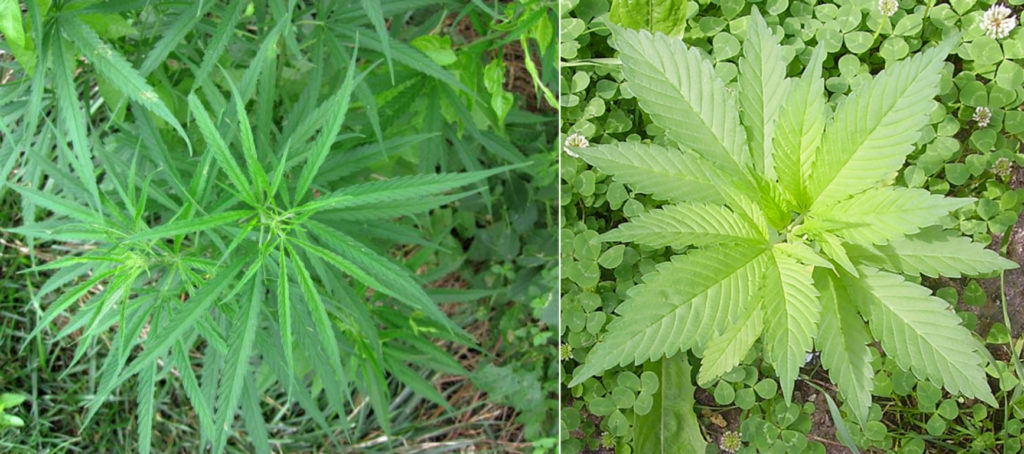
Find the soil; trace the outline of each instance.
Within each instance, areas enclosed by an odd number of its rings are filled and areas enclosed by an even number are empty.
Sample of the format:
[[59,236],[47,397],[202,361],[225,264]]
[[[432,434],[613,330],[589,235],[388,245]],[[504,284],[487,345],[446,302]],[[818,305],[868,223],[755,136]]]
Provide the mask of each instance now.
[[[504,88],[521,99],[520,109],[536,113],[551,113],[556,111],[538,96],[531,77],[525,67],[525,53],[519,41],[512,41],[501,48],[500,53],[496,51],[491,57],[499,57],[503,59],[506,67]],[[451,25],[458,15],[453,13],[444,23],[444,27],[451,27],[451,31],[459,36],[467,42],[474,42],[479,36],[468,17],[464,17],[457,24]],[[529,41],[530,49],[530,55],[539,74],[544,70],[539,57],[541,53],[534,42]]]
[[[1019,268],[1005,273],[1005,283],[1004,287],[1008,314],[1011,325],[1011,333],[1014,338],[1019,337],[1024,329],[1024,268]],[[1003,322],[1000,297],[1001,287],[999,278],[978,280],[988,296],[989,301],[975,312],[979,320],[978,333],[986,333],[993,322]],[[1007,251],[1008,258],[1024,266],[1024,212],[1017,222],[1011,231]],[[1024,168],[1015,167],[1010,182],[1011,188],[1016,189],[1024,188]],[[997,249],[1003,239],[1001,234],[993,234],[993,249]]]
[[[811,429],[807,439],[824,444],[827,454],[843,454],[851,452],[837,440],[836,429],[829,413],[825,395],[801,379],[794,384],[793,400],[794,404],[801,405],[806,402],[812,402],[816,410],[811,416]],[[699,414],[706,441],[719,444],[725,431],[740,432],[740,420],[741,410],[735,407],[722,411],[711,411],[712,408],[717,406],[712,395],[706,390],[697,388],[695,399],[698,407],[706,407]],[[817,366],[817,360],[804,370],[809,373],[814,384],[826,390],[833,400],[837,400],[836,389],[830,382],[825,371]]]

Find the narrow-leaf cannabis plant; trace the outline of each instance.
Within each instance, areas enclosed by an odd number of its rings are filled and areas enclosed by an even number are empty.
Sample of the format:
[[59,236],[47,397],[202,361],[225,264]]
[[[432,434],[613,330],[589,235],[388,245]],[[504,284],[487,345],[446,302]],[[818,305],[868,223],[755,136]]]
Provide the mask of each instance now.
[[894,177],[920,136],[938,91],[943,62],[952,45],[952,39],[889,67],[851,93],[830,114],[821,82],[822,47],[815,50],[801,78],[787,79],[780,45],[756,10],[752,13],[734,97],[699,50],[660,34],[614,28],[614,45],[620,54],[624,75],[640,106],[666,134],[655,143],[614,143],[572,150],[594,167],[664,203],[603,234],[601,240],[631,242],[650,247],[670,247],[679,253],[643,276],[616,311],[619,315],[574,374],[571,386],[613,367],[659,359],[689,348],[703,357],[697,380],[703,386],[737,366],[759,338],[766,358],[778,374],[786,400],[790,398],[807,351],[820,350],[822,363],[859,420],[865,420],[870,404],[873,374],[868,345],[874,338],[901,367],[953,393],[995,403],[983,369],[983,349],[946,303],[903,275],[951,276],[984,274],[1013,268],[1018,265],[938,225],[943,215],[973,202],[891,185]]
[[[213,84],[186,96],[190,122],[181,131],[193,143],[194,157],[155,130],[154,117],[136,115],[136,131],[125,130],[110,141],[91,146],[87,136],[81,146],[92,149],[104,172],[95,193],[52,164],[40,185],[11,185],[26,201],[53,212],[48,218],[11,229],[31,239],[62,242],[72,248],[67,256],[35,268],[54,272],[34,297],[45,309],[34,335],[66,313],[70,315],[57,337],[77,336],[76,362],[107,330],[117,330],[98,375],[96,396],[88,403],[87,422],[125,380],[137,376],[139,451],[149,452],[157,381],[179,381],[199,421],[202,445],[224,452],[238,412],[257,452],[270,452],[261,407],[265,390],[275,383],[288,390],[292,402],[285,402],[282,411],[300,411],[327,431],[338,417],[345,432],[354,426],[351,418],[366,418],[367,407],[385,431],[391,431],[391,384],[397,382],[443,407],[449,403],[421,374],[423,370],[465,374],[460,364],[430,339],[471,344],[473,339],[443,313],[418,276],[389,253],[396,244],[415,242],[429,246],[416,230],[394,220],[420,214],[480,191],[476,189],[452,192],[508,168],[451,174],[424,174],[363,181],[356,173],[396,142],[391,139],[356,149],[340,140],[352,97],[374,65],[360,75],[356,54],[337,49],[342,82],[316,106],[319,84],[286,117],[289,127],[277,132],[268,113],[275,99],[266,76],[245,77],[240,89],[227,71],[221,72],[229,96],[197,96],[217,90]],[[138,76],[133,67],[117,64],[112,69]],[[248,99],[258,106],[251,124]],[[193,354],[201,355],[201,368],[193,368]],[[254,100],[257,85],[262,97]]]

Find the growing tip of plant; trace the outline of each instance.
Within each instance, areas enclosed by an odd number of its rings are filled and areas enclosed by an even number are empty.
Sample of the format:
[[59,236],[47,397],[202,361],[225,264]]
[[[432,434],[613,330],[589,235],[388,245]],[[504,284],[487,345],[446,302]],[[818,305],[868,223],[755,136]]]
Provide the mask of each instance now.
[[751,18],[762,23],[764,23],[764,21],[763,17],[760,12],[759,9],[756,5],[752,5],[751,10]]

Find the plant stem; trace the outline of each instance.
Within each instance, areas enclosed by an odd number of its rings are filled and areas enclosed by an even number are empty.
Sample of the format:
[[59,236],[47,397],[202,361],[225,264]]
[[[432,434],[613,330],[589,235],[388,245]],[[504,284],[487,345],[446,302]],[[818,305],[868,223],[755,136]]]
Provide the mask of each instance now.
[[[1006,305],[1005,280],[1005,271],[1000,273],[1001,307],[1004,323],[1010,336],[1010,357],[1019,379],[1023,376],[1024,372],[1018,356],[1018,350],[1017,346],[1022,340],[1020,339],[1015,343],[1012,337],[1012,327]],[[1003,428],[1007,425],[1011,411],[1010,402],[1016,399],[1021,391],[1020,385],[1015,386],[1013,399],[1007,399],[1007,395],[1004,393],[1004,415]]]
[[925,11],[923,16],[922,25],[922,40],[925,34],[928,24],[928,19],[930,11],[934,4],[936,0],[928,0],[927,2]]
[[888,16],[883,16],[883,20],[880,24],[878,28],[876,30],[872,38],[872,45],[874,42],[880,35],[881,30],[889,20]]

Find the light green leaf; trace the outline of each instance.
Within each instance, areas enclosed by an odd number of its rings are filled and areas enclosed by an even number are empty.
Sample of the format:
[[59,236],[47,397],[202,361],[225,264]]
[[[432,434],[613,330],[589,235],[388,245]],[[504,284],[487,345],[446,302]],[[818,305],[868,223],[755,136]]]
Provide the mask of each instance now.
[[871,339],[864,321],[857,312],[841,282],[836,278],[834,273],[816,269],[814,276],[814,281],[820,294],[821,320],[815,344],[820,352],[822,365],[828,370],[831,380],[836,383],[843,398],[861,423],[866,422],[871,402],[871,391],[873,387],[873,372],[871,364],[871,354],[867,345]]
[[229,5],[218,8],[219,21],[211,39],[204,49],[202,61],[195,71],[195,85],[200,86],[206,83],[211,72],[220,59],[236,29],[236,25],[241,17],[245,7],[250,2],[243,0],[232,0]]
[[410,43],[411,45],[429,57],[434,62],[439,65],[444,66],[452,65],[458,61],[458,57],[453,49],[450,36],[425,35],[414,38]]
[[659,32],[674,38],[682,38],[686,27],[687,5],[687,0],[613,0],[611,4],[609,18],[617,24],[628,28],[648,30],[653,33]]
[[[70,149],[63,147],[59,148],[67,152],[70,163],[75,174],[89,193],[94,203],[99,206],[99,195],[92,153],[92,145],[88,136],[88,123],[86,114],[82,108],[73,76],[75,70],[74,61],[69,55],[62,38],[53,34],[51,45],[52,59],[54,67],[53,88],[56,95],[58,118],[65,128],[72,144]],[[59,136],[59,140],[66,142],[65,138]],[[45,70],[38,73],[44,74]]]
[[[365,272],[378,285],[371,285],[381,292],[392,296],[439,323],[455,331],[461,331],[459,327],[449,320],[416,280],[410,270],[391,261],[373,251],[365,245],[340,231],[311,220],[309,226],[323,244],[330,244],[329,249]],[[323,252],[313,251],[319,255]],[[328,262],[335,263],[333,258]],[[369,286],[369,282],[363,281]]]
[[356,83],[355,72],[357,65],[355,52],[354,51],[341,86],[338,91],[325,103],[328,107],[326,119],[312,120],[321,124],[321,128],[300,175],[295,195],[296,202],[300,201],[305,198],[307,190],[312,183],[315,176],[324,162],[338,134],[346,116],[353,91]]
[[277,290],[278,314],[278,322],[286,367],[290,370],[295,370],[294,363],[294,350],[292,330],[291,302],[289,284],[287,256],[282,243],[280,248],[278,286]]
[[694,153],[666,148],[660,145],[625,142],[618,142],[613,144],[599,145],[579,149],[575,151],[581,158],[605,174],[611,175],[614,180],[630,185],[638,192],[652,195],[655,199],[679,202],[690,201],[696,202],[725,203],[715,183],[722,178],[712,163],[700,157]]
[[851,433],[838,407],[830,395],[822,389],[812,383],[808,383],[813,387],[819,390],[825,398],[829,412],[836,425],[836,434],[838,439],[854,454],[861,454],[853,440]]
[[[161,329],[158,336],[151,335],[147,340],[143,351],[126,369],[122,376],[122,380],[139,372],[158,356],[164,354],[175,341],[180,340],[185,331],[192,329],[199,318],[205,315],[219,297],[226,299],[238,291],[240,286],[244,285],[248,279],[244,278],[239,280],[234,279],[244,266],[251,264],[252,255],[240,258],[226,268],[218,271],[213,277],[187,300],[187,304],[180,305],[167,323],[165,328]],[[234,287],[225,297],[221,294],[229,287]]]
[[[792,222],[792,214],[795,207],[793,201],[777,182],[767,178],[760,174],[754,174],[753,179],[757,188],[756,199],[759,210],[763,212],[767,222],[774,228],[778,230],[783,229]],[[731,196],[730,202],[733,206],[737,204],[735,192],[727,191],[726,195]]]
[[160,34],[160,39],[155,44],[151,45],[150,49],[139,69],[140,75],[146,77],[161,64],[165,62],[167,57],[192,29],[206,16],[206,12],[216,3],[213,2],[193,2],[191,5],[186,5],[171,25],[163,29]]
[[0,428],[7,426],[16,428],[25,426],[24,420],[21,417],[9,414],[0,413]]
[[[292,24],[292,7],[277,19],[277,23],[270,31],[263,35],[263,39],[255,55],[249,63],[249,67],[243,75],[239,87],[240,95],[243,100],[249,100],[257,89],[257,84],[259,83],[260,96],[257,102],[257,125],[270,125],[270,112],[275,100],[274,94],[277,90],[275,77],[278,51],[277,45],[281,36]],[[258,126],[256,132],[262,136],[258,140],[262,146],[269,148],[269,143],[263,139],[270,133],[262,126]],[[260,77],[264,72],[268,72],[268,77]]]
[[18,0],[0,0],[0,32],[2,32],[8,44],[22,49],[26,47],[26,37],[22,21],[22,15],[21,8]]
[[318,403],[314,401],[308,389],[296,382],[297,378],[290,369],[286,369],[281,361],[282,355],[276,343],[271,343],[269,337],[258,337],[256,339],[256,348],[261,351],[271,353],[265,357],[264,363],[272,377],[280,381],[283,387],[289,390],[289,394],[298,407],[308,414],[311,420],[316,423],[319,428],[329,431],[328,425]]
[[813,209],[809,214],[822,224],[826,230],[852,242],[882,244],[891,239],[918,232],[921,228],[939,223],[941,217],[954,210],[973,203],[973,199],[951,198],[932,194],[924,189],[912,189],[892,187],[869,190],[827,207]]
[[240,191],[250,201],[256,200],[251,191],[252,184],[246,180],[237,161],[232,154],[226,143],[218,131],[207,111],[195,94],[189,94],[188,99],[189,110],[194,116],[197,124],[210,152],[235,186],[236,190]]
[[22,404],[26,400],[26,396],[20,394],[8,393],[2,393],[0,396],[0,407],[7,408],[12,408]]
[[998,253],[952,231],[944,231],[940,228],[928,228],[912,236],[894,239],[883,245],[870,245],[851,244],[847,249],[851,259],[857,263],[905,274],[922,274],[933,278],[941,276],[958,278],[964,275],[974,276],[1018,268],[1018,264],[999,255]]
[[823,252],[844,270],[857,277],[859,274],[847,253],[841,239],[832,233],[826,232],[821,232],[815,236]]
[[879,341],[888,356],[894,359],[901,368],[911,371],[920,379],[925,379],[948,390],[952,393],[982,400],[991,405],[997,405],[986,380],[986,375],[980,364],[985,361],[981,353],[984,348],[961,323],[960,318],[950,310],[947,302],[932,295],[929,289],[904,280],[901,276],[871,268],[861,267],[859,280],[842,274],[842,281],[861,312],[868,319],[873,337]]
[[731,370],[739,364],[764,330],[762,308],[758,305],[754,305],[742,316],[721,333],[717,335],[709,341],[704,351],[700,370],[697,377],[698,384],[706,388],[716,379]]
[[772,246],[776,251],[789,256],[795,259],[799,262],[806,265],[811,265],[830,269],[834,269],[832,263],[820,255],[813,249],[807,245],[801,242],[795,242],[791,243],[778,243]]
[[242,414],[247,436],[254,453],[259,454],[272,454],[271,445],[267,431],[267,425],[262,415],[262,411],[260,404],[262,395],[257,391],[258,384],[256,380],[243,380]]
[[251,292],[242,302],[235,320],[226,336],[230,340],[227,361],[221,375],[217,403],[217,425],[222,429],[217,434],[214,446],[214,452],[222,452],[225,445],[237,411],[243,383],[250,376],[249,365],[251,360],[252,348],[259,326],[260,314],[265,296],[264,277],[262,272],[257,272],[253,280]]
[[186,142],[191,147],[188,137],[181,125],[154,90],[117,50],[104,41],[90,28],[72,15],[61,15],[61,29],[101,74],[114,84],[119,90],[140,105],[171,125]]
[[386,291],[387,287],[372,276],[349,260],[340,256],[329,250],[306,241],[294,239],[293,242],[301,247],[306,251],[325,260],[339,270],[352,277],[357,281],[369,287],[380,290]]
[[148,314],[144,312],[129,315],[125,309],[117,321],[118,325],[116,342],[112,343],[111,351],[104,360],[97,380],[98,386],[87,406],[85,421],[89,421],[116,388],[117,380],[135,346],[141,342],[140,336],[145,325],[148,321]]
[[184,234],[194,232],[203,232],[224,225],[233,223],[246,217],[255,214],[250,210],[237,210],[209,215],[191,219],[175,220],[165,224],[159,225],[153,228],[131,236],[130,240],[140,241],[161,238],[173,237]]
[[760,241],[767,242],[768,238],[745,220],[724,206],[696,203],[679,203],[652,210],[601,235],[601,241],[634,242],[656,248],[667,246],[678,248],[689,246],[702,246],[715,243],[743,241],[756,242]]
[[635,452],[641,453],[662,454],[685,452],[703,452],[707,444],[701,435],[701,428],[694,409],[695,400],[694,396],[695,388],[691,380],[691,368],[686,353],[677,355],[644,365],[645,375],[649,372],[656,374],[660,385],[654,399],[652,408],[646,415],[636,416],[633,425],[635,445]]
[[44,329],[48,327],[53,320],[95,287],[95,286],[122,270],[120,269],[105,271],[96,270],[91,278],[72,288],[66,291],[53,301],[37,322],[36,328],[26,338],[26,343],[37,336]]
[[178,341],[172,348],[173,362],[180,374],[182,387],[192,409],[197,415],[202,432],[210,434],[216,433],[214,422],[213,409],[206,397],[201,390],[192,365],[182,341]]
[[648,31],[635,31],[613,27],[614,45],[619,51],[619,57],[623,64],[623,73],[640,105],[656,124],[665,129],[668,136],[677,143],[691,149],[709,161],[719,165],[726,174],[744,178],[752,160],[735,103],[727,91],[725,85],[716,75],[712,64],[695,48],[689,48],[682,41],[659,34],[652,36]]
[[783,57],[778,38],[771,33],[756,6],[752,8],[747,30],[747,36],[743,43],[743,54],[739,60],[738,69],[739,73],[737,91],[740,108],[740,117],[746,132],[755,170],[759,172],[772,172],[773,164],[772,136],[779,109],[787,95],[790,83],[785,77],[787,61]]
[[299,212],[312,212],[324,210],[352,208],[430,195],[476,182],[495,174],[507,171],[520,166],[506,166],[488,170],[453,174],[421,175],[406,176],[348,186],[340,189],[331,194],[309,202],[299,208]]
[[766,355],[769,362],[774,365],[786,402],[791,401],[793,386],[801,368],[806,360],[806,353],[811,351],[820,316],[820,306],[817,299],[818,293],[814,286],[810,267],[801,264],[791,257],[773,250],[772,259],[767,271],[765,288],[763,289],[765,320],[765,337]]
[[138,425],[137,430],[139,454],[148,454],[151,452],[152,426],[154,415],[154,405],[155,377],[157,364],[153,363],[139,374],[137,403],[138,407],[137,412]]
[[869,188],[881,181],[891,178],[904,162],[920,135],[920,130],[926,123],[935,97],[938,93],[943,60],[954,43],[954,39],[948,39],[940,45],[890,66],[870,81],[859,87],[838,106],[832,122],[827,127],[815,158],[809,187],[809,199],[814,207],[821,207]]
[[393,84],[394,80],[394,73],[392,65],[392,61],[390,45],[391,39],[388,33],[388,29],[383,16],[382,6],[380,0],[360,0],[367,17],[372,24],[382,45],[382,51],[388,64]]
[[332,20],[330,27],[332,32],[343,37],[354,45],[357,40],[360,47],[383,53],[385,47],[389,48],[393,59],[409,68],[431,77],[444,84],[467,94],[475,96],[454,74],[434,62],[425,55],[409,45],[397,40],[390,40],[383,42],[374,34],[360,34],[363,28],[352,27]]
[[821,78],[822,66],[825,55],[823,48],[820,44],[814,51],[799,81],[791,82],[791,88],[782,106],[774,132],[774,168],[780,184],[801,207],[808,205],[806,184],[809,180],[814,157],[820,144],[825,123],[826,111],[824,85]]
[[[33,75],[37,62],[37,46],[42,35],[39,27],[35,27],[35,34],[26,34],[25,25],[31,23],[34,17],[38,18],[37,8],[29,7],[28,15],[21,12],[21,2],[17,0],[0,0],[0,31],[6,39],[7,48],[29,76]],[[34,126],[30,131],[35,131]]]
[[239,126],[239,134],[241,141],[243,156],[249,176],[251,181],[258,185],[260,189],[269,190],[269,182],[265,171],[259,161],[251,123],[242,97],[232,81],[230,76],[225,73],[225,79],[231,91]]
[[486,191],[486,188],[477,188],[472,190],[436,195],[430,195],[413,198],[398,199],[374,204],[348,207],[343,210],[335,210],[330,213],[332,220],[360,221],[360,222],[399,218],[405,216],[409,216],[430,211],[435,208],[446,205],[472,195]]
[[450,404],[441,393],[439,393],[432,383],[426,380],[416,371],[406,366],[398,361],[389,361],[385,358],[387,362],[389,371],[400,381],[416,393],[430,401],[440,406],[448,409],[452,409]]
[[671,355],[702,344],[716,332],[723,329],[749,307],[750,299],[766,266],[764,255],[766,247],[748,243],[737,243],[696,250],[686,255],[675,256],[644,276],[644,283],[630,289],[625,302],[616,309],[620,316],[609,324],[608,331],[589,353],[584,364],[576,370],[569,386],[575,386],[587,378],[610,368],[631,363],[637,364]]
[[56,196],[52,194],[29,187],[13,184],[8,186],[17,192],[27,200],[51,211],[57,215],[66,216],[96,226],[101,226],[105,224],[99,214],[86,208],[62,198]]
[[[305,264],[292,247],[287,247],[289,254],[300,284],[305,301],[314,323],[314,330],[324,354],[329,360],[329,366],[340,380],[347,382],[344,367],[342,366],[340,350],[334,327],[330,320],[327,309],[316,286],[311,277]],[[300,329],[299,334],[304,332]]]

